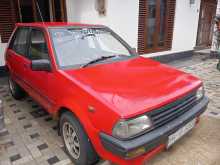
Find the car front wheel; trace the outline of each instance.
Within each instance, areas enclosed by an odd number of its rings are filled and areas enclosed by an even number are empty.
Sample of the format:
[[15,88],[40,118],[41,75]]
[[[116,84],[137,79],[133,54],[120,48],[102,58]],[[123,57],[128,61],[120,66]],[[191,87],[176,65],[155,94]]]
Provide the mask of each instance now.
[[63,113],[60,119],[60,130],[61,134],[65,147],[67,153],[75,164],[78,165],[89,165],[93,164],[98,161],[98,156],[95,151],[90,141],[83,128],[79,122],[70,112]]

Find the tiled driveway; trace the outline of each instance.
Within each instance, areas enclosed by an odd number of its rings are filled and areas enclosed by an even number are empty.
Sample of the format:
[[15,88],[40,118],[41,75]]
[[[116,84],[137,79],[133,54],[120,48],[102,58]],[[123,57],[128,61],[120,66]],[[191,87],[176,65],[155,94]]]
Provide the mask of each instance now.
[[57,135],[57,123],[50,117],[46,111],[45,111],[29,98],[22,101],[15,101],[8,92],[7,86],[0,86],[0,94],[3,99],[4,103],[4,109],[6,118],[6,123],[8,130],[5,134],[0,137],[0,159],[1,165],[18,164],[25,164],[29,165],[36,164],[52,164],[56,163],[63,164],[70,164],[71,162],[63,151],[63,147],[61,139]]
[[[57,134],[57,123],[40,107],[31,99],[27,98],[22,101],[15,101],[9,93],[7,85],[0,84],[0,98],[4,101],[6,125],[8,130],[5,134],[0,136],[0,165],[17,165],[15,164],[30,165],[34,164],[41,165],[47,164],[51,165],[54,164],[58,165],[71,164],[70,160],[63,150],[63,144],[60,137]],[[207,60],[203,62],[192,66],[182,67],[181,69],[194,74],[203,79],[206,87],[207,93],[211,100],[209,107],[205,114],[202,116],[200,124],[191,132],[173,146],[170,150],[163,152],[147,163],[151,165],[220,165],[220,72],[216,70],[216,60]],[[101,164],[109,164],[105,162],[100,163]]]

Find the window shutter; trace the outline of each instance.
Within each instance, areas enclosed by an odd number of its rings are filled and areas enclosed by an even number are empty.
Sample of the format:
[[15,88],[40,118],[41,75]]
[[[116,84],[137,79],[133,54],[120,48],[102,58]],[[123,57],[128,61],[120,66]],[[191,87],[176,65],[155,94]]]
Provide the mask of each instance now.
[[1,0],[0,5],[0,28],[1,42],[6,43],[10,37],[11,34],[14,28],[16,21],[16,17],[15,4],[13,0]]
[[147,13],[146,0],[139,0],[139,19],[138,34],[138,53],[140,54],[144,54],[145,52],[145,38],[146,40],[145,31],[145,24]]
[[[145,44],[147,39],[146,32],[146,23],[148,14],[147,1],[148,0],[139,0],[139,16],[138,35],[138,52],[139,54],[143,54],[147,53],[146,50]],[[177,0],[167,0],[167,10],[166,27],[166,31],[165,38],[166,36],[165,43],[165,49],[162,50],[169,50],[172,48],[173,32],[175,15],[176,1]],[[158,51],[160,51],[159,49]]]
[[174,25],[175,13],[176,4],[176,0],[168,0],[167,5],[168,13],[167,28],[167,37],[166,42],[167,50],[170,50],[172,48],[173,32]]

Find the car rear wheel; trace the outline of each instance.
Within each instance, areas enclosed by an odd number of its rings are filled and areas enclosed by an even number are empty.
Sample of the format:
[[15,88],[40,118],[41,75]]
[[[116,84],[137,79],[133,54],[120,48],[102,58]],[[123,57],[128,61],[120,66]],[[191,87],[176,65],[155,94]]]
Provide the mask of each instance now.
[[89,165],[93,164],[99,160],[97,155],[88,137],[83,128],[77,119],[69,112],[63,113],[60,119],[60,130],[61,134],[65,147],[65,149],[67,153],[70,157],[74,164],[79,165]]
[[25,97],[25,93],[23,89],[14,81],[13,81],[11,77],[10,76],[8,81],[9,87],[9,89],[12,95],[15,99],[19,100]]

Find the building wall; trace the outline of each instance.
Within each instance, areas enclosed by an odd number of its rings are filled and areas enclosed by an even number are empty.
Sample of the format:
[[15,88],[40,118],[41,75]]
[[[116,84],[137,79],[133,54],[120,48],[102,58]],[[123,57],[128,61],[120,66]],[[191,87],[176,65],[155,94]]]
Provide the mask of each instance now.
[[94,24],[103,24],[108,26],[121,36],[124,39],[133,47],[137,47],[138,24],[139,4],[138,0],[107,0],[107,11],[106,16],[99,16],[98,12],[95,9],[95,0],[67,0],[67,13],[68,21],[73,22],[89,23]]
[[[104,17],[99,16],[95,9],[95,0],[67,0],[68,10],[67,8],[68,21],[101,24],[107,25],[120,35],[133,47],[137,48],[138,34],[138,28],[139,0],[107,0],[107,15]],[[155,56],[162,55],[179,52],[192,50],[196,45],[197,33],[199,17],[200,3],[201,0],[195,0],[195,4],[190,5],[189,0],[177,0],[173,35],[172,49],[169,51],[160,52],[144,55],[145,56]]]
[[4,55],[5,49],[7,45],[6,43],[1,43],[1,36],[0,39],[0,67],[5,65]]
[[[95,9],[95,0],[66,0],[67,5],[67,13],[68,21],[73,22],[77,22],[97,24],[103,24],[108,26],[121,36],[133,47],[137,48],[138,34],[138,26],[139,4],[139,0],[107,0],[107,11],[106,16],[99,16],[98,12]],[[190,5],[188,0],[177,0],[176,6],[176,10],[173,35],[172,50],[168,51],[160,52],[144,55],[145,56],[155,56],[191,50],[195,47],[196,43],[198,24],[199,19],[200,1],[202,0],[195,0],[195,4]],[[5,48],[7,44],[0,43],[0,66],[4,66],[4,54]]]
[[177,0],[176,11],[176,15],[175,19],[174,30],[172,50],[175,51],[179,51],[192,50],[196,45],[197,33],[199,20],[200,6],[200,0],[195,0],[195,4],[191,5],[190,6],[189,1]]

